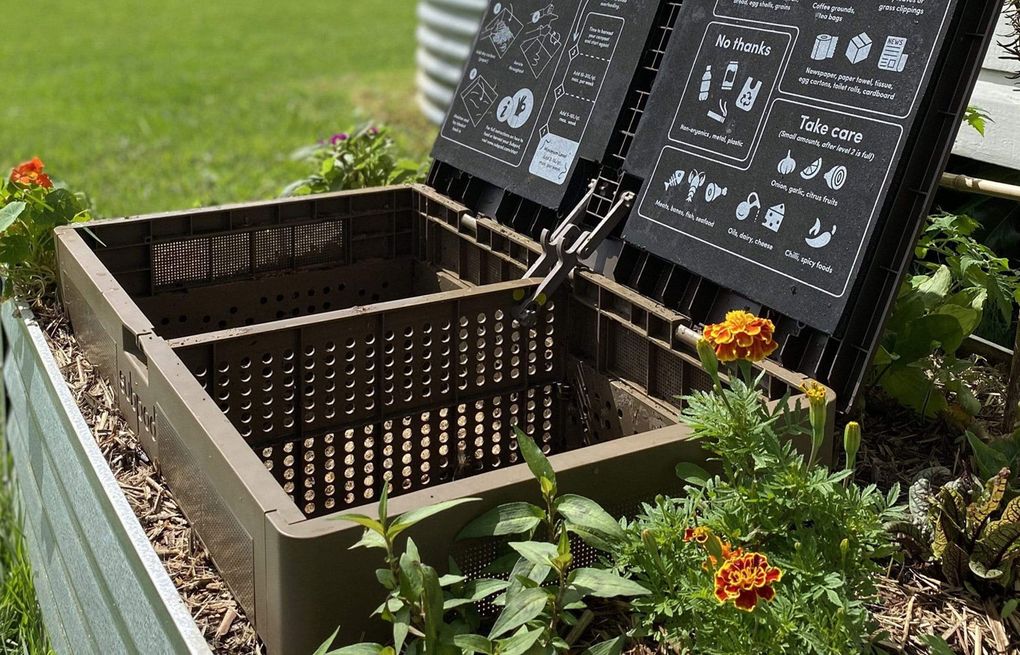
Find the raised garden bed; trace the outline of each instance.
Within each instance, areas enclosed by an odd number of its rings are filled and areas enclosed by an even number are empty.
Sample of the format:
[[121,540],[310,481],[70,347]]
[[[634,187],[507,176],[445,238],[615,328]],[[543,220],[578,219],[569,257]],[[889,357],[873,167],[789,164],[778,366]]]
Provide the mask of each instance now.
[[25,510],[25,529],[36,588],[51,643],[57,652],[93,653],[207,653],[211,652],[119,485],[67,385],[33,313],[26,307],[7,302],[2,308],[4,350],[3,380],[7,404],[5,435],[16,465],[20,498]]

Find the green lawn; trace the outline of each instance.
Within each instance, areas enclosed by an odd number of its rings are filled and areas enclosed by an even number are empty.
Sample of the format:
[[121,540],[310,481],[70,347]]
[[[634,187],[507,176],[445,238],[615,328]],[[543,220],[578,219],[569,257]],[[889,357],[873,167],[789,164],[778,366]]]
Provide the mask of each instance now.
[[4,63],[0,108],[0,167],[39,154],[53,174],[91,195],[101,216],[115,216],[272,197],[304,168],[288,158],[299,147],[369,118],[392,123],[408,156],[424,158],[435,131],[422,119],[413,100],[415,4],[414,0],[302,0],[296,3],[261,0],[160,0],[107,0],[101,4],[76,0],[51,0],[40,3],[12,3],[4,9],[4,38],[0,40],[0,58]]

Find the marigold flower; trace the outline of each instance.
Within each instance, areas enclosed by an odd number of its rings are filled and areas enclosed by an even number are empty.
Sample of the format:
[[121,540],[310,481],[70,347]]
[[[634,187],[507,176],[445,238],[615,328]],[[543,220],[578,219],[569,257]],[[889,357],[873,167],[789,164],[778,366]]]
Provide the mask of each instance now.
[[805,394],[810,402],[815,403],[823,403],[826,401],[827,393],[826,388],[822,385],[815,381],[811,380],[802,386],[802,390]]
[[772,585],[782,580],[783,573],[780,569],[769,565],[768,559],[763,553],[751,553],[734,555],[725,561],[717,573],[715,580],[715,594],[720,605],[732,601],[738,609],[749,612],[754,610],[760,600],[771,601],[776,597]]
[[752,362],[762,361],[778,349],[778,345],[773,338],[775,327],[771,320],[758,317],[745,311],[733,311],[728,313],[723,323],[708,325],[704,328],[703,337],[712,345],[719,360],[725,362],[744,360]]
[[26,186],[39,186],[47,189],[52,188],[53,184],[51,178],[43,172],[44,168],[44,164],[39,157],[33,157],[30,161],[22,163],[13,169],[10,176],[10,180],[15,183]]
[[684,542],[689,542],[693,541],[699,544],[706,544],[712,532],[706,527],[695,527],[693,528],[689,527],[685,529]]

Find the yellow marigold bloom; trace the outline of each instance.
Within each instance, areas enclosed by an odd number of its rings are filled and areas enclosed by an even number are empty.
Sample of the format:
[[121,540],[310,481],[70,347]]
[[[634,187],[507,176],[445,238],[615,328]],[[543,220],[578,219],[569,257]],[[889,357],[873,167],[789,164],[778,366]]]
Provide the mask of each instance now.
[[801,388],[811,403],[825,403],[827,394],[826,388],[817,382],[812,380],[807,383]]
[[715,583],[715,594],[720,605],[732,601],[738,609],[749,612],[754,610],[760,600],[771,601],[776,597],[772,585],[782,580],[783,572],[778,568],[770,566],[767,558],[764,554],[752,552],[733,556],[726,560],[716,574]]
[[704,339],[712,345],[719,360],[725,362],[744,360],[752,362],[762,361],[778,349],[778,345],[773,338],[775,327],[771,320],[758,317],[745,311],[728,312],[725,322],[706,326],[703,333]]

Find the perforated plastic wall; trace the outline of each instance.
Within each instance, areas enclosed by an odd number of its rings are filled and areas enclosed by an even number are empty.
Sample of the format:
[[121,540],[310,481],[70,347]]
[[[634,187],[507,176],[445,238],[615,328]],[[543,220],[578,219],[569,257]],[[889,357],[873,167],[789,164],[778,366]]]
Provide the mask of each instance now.
[[516,282],[478,290],[438,295],[433,300],[366,310],[353,310],[230,335],[183,340],[176,352],[293,499],[310,516],[372,501],[383,479],[392,482],[395,492],[406,492],[518,462],[512,427],[519,426],[550,452],[562,450],[566,442],[561,430],[563,414],[556,384],[563,376],[563,349],[557,346],[563,315],[557,303],[547,303],[534,327],[524,327],[512,318],[511,310],[530,283]]

